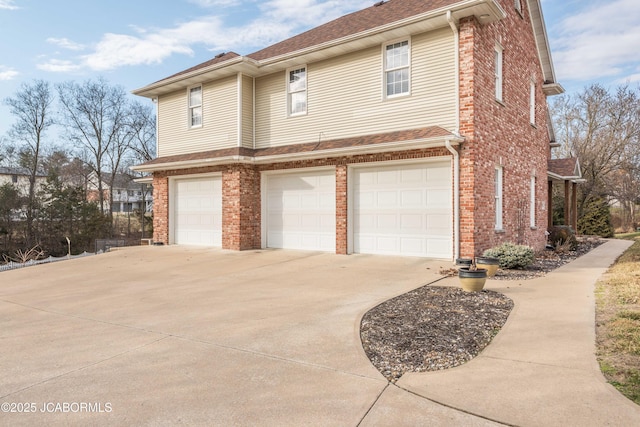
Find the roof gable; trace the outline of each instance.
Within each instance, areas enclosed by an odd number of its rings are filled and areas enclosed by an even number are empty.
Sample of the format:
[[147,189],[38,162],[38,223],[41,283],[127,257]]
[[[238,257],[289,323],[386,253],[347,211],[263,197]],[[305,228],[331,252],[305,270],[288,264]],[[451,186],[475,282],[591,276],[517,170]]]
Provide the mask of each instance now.
[[[272,65],[279,62],[282,70],[292,65],[285,61],[311,62],[320,56],[303,56],[324,51],[324,55],[335,55],[345,53],[347,44],[352,43],[351,49],[364,44],[355,44],[357,40],[371,39],[371,43],[381,43],[373,37],[377,34],[396,31],[406,27],[408,31],[424,31],[448,25],[447,16],[449,12],[454,20],[474,15],[484,24],[505,18],[506,14],[497,0],[389,0],[346,15],[329,22],[245,56],[232,52],[218,55],[212,59],[180,72],[133,92],[138,95],[152,97],[205,81],[223,77],[241,72],[254,76],[279,70]],[[545,92],[549,95],[563,92],[562,87],[556,83],[540,0],[528,0],[529,9],[545,82]]]

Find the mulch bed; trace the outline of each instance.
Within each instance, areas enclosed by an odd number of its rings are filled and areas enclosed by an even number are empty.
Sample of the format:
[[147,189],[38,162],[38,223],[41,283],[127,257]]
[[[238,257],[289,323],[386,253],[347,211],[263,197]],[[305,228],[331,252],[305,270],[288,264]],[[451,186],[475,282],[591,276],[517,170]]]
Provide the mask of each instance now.
[[[491,341],[505,323],[513,307],[513,301],[500,293],[485,290],[469,293],[457,287],[443,287],[427,285],[387,301],[370,310],[362,319],[360,331],[363,348],[374,366],[391,382],[395,382],[406,372],[420,372],[441,370],[458,366],[476,357]],[[580,238],[577,250],[564,253],[549,251],[538,254],[534,263],[525,270],[499,270],[495,278],[499,280],[524,280],[542,276],[588,252],[603,243],[600,238]],[[457,270],[445,270],[441,274],[448,275]]]

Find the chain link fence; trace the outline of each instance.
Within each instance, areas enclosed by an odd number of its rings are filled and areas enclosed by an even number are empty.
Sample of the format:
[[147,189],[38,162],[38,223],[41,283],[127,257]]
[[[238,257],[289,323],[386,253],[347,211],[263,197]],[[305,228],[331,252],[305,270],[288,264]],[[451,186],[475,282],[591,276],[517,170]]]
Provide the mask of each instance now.
[[5,271],[28,267],[36,265],[49,263],[61,261],[71,259],[84,257],[94,255],[96,255],[92,253],[84,252],[84,253],[77,255],[59,257],[55,257],[49,256],[48,258],[39,260],[30,260],[24,263],[12,262],[11,260],[8,264],[0,265],[0,272]]

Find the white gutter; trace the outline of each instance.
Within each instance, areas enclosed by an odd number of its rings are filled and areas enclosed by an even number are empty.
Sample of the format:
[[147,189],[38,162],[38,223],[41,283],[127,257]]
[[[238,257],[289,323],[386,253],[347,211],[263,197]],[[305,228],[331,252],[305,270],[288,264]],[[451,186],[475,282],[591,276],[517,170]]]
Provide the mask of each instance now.
[[460,144],[465,139],[454,136],[415,139],[399,142],[398,141],[374,144],[367,146],[360,146],[294,153],[252,157],[235,155],[220,157],[152,164],[147,166],[143,164],[130,167],[133,171],[150,172],[168,170],[174,170],[201,167],[216,166],[231,163],[260,164],[310,160],[331,157],[337,157],[358,154],[366,154],[399,151],[405,151],[413,149],[443,147],[443,138],[446,138],[444,145]]
[[455,238],[454,247],[454,259],[459,258],[460,254],[460,187],[460,164],[459,153],[452,147],[450,139],[445,139],[445,147],[453,154],[454,168],[454,240]]
[[[451,146],[451,142],[448,138],[445,142],[446,148],[452,153],[454,164],[454,240],[454,259],[459,258],[460,254],[460,174],[460,161],[458,151]],[[455,52],[455,76],[456,80],[455,84],[456,110],[456,128],[455,133],[459,135],[460,129],[460,75],[459,52],[459,31],[453,17],[450,9],[447,13],[447,20],[454,34]]]

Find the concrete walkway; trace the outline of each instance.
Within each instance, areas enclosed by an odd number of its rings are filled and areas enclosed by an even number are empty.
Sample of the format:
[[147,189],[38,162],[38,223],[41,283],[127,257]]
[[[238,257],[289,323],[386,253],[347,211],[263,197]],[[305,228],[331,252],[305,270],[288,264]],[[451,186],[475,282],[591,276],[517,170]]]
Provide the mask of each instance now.
[[515,301],[515,307],[503,329],[481,355],[463,366],[448,371],[420,374],[409,374],[402,377],[397,386],[430,400],[505,424],[523,426],[640,426],[640,408],[620,394],[604,380],[595,357],[595,311],[594,284],[621,253],[630,246],[632,242],[612,240],[579,259],[558,269],[542,278],[529,281],[508,282],[493,280],[487,282],[489,289],[504,293]]
[[457,278],[441,279],[437,271],[451,263],[415,258],[349,256],[289,251],[230,252],[203,248],[155,247],[128,249],[88,258],[0,273],[0,425],[83,425],[352,426],[478,426],[506,424],[540,426],[639,425],[640,409],[606,385],[594,358],[594,282],[628,245],[628,241],[611,241],[586,256],[540,279],[520,282],[488,281],[488,288],[503,292],[515,300],[515,308],[504,328],[482,355],[461,367],[443,372],[405,375],[396,386],[388,383],[366,358],[359,339],[359,321],[368,310],[383,301],[427,283],[457,287]]

